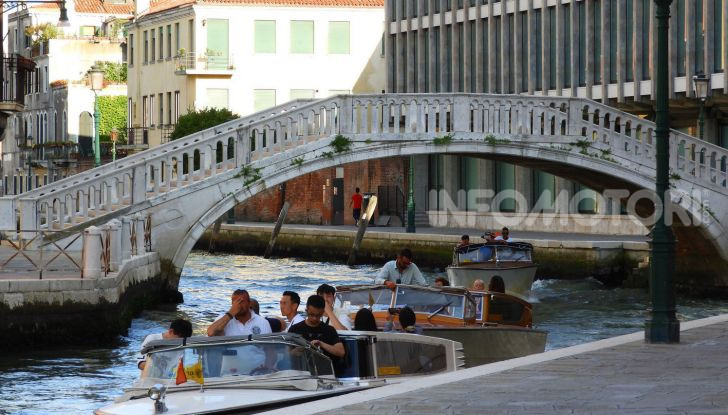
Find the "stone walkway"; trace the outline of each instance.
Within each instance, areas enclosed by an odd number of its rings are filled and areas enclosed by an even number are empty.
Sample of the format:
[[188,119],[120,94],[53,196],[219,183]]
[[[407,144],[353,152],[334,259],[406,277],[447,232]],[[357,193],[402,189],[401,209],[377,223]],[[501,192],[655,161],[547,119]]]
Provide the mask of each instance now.
[[681,343],[674,345],[644,344],[642,332],[512,360],[407,382],[284,409],[288,414],[323,413],[333,415],[436,414],[440,415],[527,414],[728,414],[728,315],[682,323]]

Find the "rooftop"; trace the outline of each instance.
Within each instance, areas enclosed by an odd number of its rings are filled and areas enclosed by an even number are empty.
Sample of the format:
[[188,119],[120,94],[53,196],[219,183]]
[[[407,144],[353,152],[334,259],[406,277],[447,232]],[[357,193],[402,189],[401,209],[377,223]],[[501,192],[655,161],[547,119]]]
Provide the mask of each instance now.
[[[74,0],[74,9],[76,13],[95,14],[111,14],[134,15],[134,1],[132,0],[121,1],[97,0]],[[53,3],[40,3],[32,5],[31,9],[58,9],[60,5]]]

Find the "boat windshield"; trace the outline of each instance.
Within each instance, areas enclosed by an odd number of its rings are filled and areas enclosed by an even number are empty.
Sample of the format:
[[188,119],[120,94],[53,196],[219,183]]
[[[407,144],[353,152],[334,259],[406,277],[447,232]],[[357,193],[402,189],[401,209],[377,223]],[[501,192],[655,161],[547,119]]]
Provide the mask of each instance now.
[[531,262],[531,255],[532,251],[531,249],[515,245],[502,245],[496,247],[496,256],[498,261],[526,262]]
[[282,342],[268,342],[244,341],[236,343],[197,344],[149,352],[141,379],[150,378],[165,380],[176,379],[180,358],[189,378],[201,377],[205,379],[235,376],[257,376],[285,370],[304,372],[314,376],[334,375],[331,361],[323,355],[303,346]]
[[372,311],[382,311],[387,310],[390,306],[392,298],[392,291],[384,286],[380,286],[367,289],[347,291],[339,291],[335,294],[345,309],[357,310],[363,307],[371,307]]
[[403,287],[401,286],[397,288],[396,299],[396,307],[403,307],[407,306],[413,309],[413,311],[423,313],[436,313],[442,315],[460,318],[464,318],[465,307],[465,297],[462,295],[453,294],[436,291],[418,289],[414,287]]

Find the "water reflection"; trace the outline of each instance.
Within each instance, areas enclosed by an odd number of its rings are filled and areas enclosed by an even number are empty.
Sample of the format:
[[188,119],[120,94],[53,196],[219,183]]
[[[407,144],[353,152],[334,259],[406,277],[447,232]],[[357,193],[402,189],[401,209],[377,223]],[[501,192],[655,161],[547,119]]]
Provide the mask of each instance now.
[[[185,300],[176,310],[166,311],[158,310],[145,312],[134,320],[127,336],[120,338],[117,344],[107,348],[78,348],[63,350],[32,351],[0,357],[0,414],[51,414],[90,413],[96,408],[111,401],[137,376],[136,359],[140,344],[146,335],[165,330],[172,319],[180,317],[192,321],[195,334],[203,334],[208,324],[229,307],[229,295],[236,288],[246,288],[260,301],[263,314],[279,314],[278,301],[281,292],[287,289],[298,291],[304,301],[321,283],[340,284],[369,283],[378,268],[369,266],[349,267],[338,264],[304,262],[293,259],[269,260],[258,257],[234,255],[227,256],[193,253],[187,261],[180,284]],[[648,298],[644,290],[606,289],[593,278],[579,281],[538,281],[535,286],[534,322],[537,327],[549,331],[547,348],[552,349],[642,330]],[[694,319],[728,312],[728,303],[714,300],[679,300],[680,319]],[[437,274],[428,274],[427,278],[432,281]]]

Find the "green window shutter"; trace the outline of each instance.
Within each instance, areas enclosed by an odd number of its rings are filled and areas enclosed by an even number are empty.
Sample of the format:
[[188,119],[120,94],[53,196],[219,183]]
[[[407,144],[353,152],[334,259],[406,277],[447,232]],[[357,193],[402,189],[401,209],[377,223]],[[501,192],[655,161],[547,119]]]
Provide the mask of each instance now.
[[276,53],[276,21],[270,21],[256,20],[254,23],[254,49],[255,53]]
[[292,89],[290,92],[290,100],[301,99],[310,99],[314,98],[315,94],[315,90],[309,89]]
[[333,21],[329,22],[328,45],[328,54],[350,54],[350,22]]
[[272,89],[262,89],[260,90],[254,90],[254,111],[260,111],[265,109],[270,108],[276,105],[276,90]]
[[314,50],[314,21],[291,21],[291,35],[290,52],[300,54],[313,54]]
[[207,106],[211,108],[227,109],[229,106],[229,90],[220,88],[209,88],[206,90],[207,100]]
[[207,19],[207,64],[210,69],[226,69],[229,65],[229,21],[225,19]]

